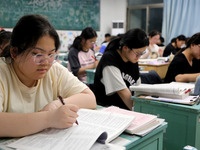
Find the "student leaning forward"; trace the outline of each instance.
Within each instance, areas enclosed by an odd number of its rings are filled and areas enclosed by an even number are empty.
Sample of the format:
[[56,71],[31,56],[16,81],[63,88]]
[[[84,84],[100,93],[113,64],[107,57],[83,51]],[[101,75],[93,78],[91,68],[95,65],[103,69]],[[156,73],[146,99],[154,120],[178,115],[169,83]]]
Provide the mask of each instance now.
[[[47,128],[66,128],[71,127],[76,120],[77,116],[77,112],[79,108],[96,108],[96,102],[95,97],[91,90],[68,71],[67,69],[56,62],[57,55],[56,54],[60,44],[58,35],[50,23],[43,17],[39,15],[26,15],[21,18],[13,29],[10,45],[10,52],[6,55],[1,55],[0,62],[0,137],[19,137],[29,135],[40,131]],[[63,105],[58,99],[58,95],[64,97],[65,105]]]

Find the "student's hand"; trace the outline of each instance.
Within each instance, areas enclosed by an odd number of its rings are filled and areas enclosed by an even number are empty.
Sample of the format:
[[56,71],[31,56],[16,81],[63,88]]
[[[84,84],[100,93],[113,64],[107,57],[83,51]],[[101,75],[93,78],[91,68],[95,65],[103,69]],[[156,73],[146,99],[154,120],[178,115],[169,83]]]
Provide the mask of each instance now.
[[95,61],[93,65],[94,67],[92,68],[96,68],[99,62],[100,61]]
[[164,52],[162,48],[159,48],[158,52],[160,57],[164,56],[163,55],[163,51]]
[[49,124],[51,128],[68,128],[72,126],[76,121],[77,116],[78,118],[77,110],[78,112],[78,106],[71,104],[61,105],[58,109],[48,112],[51,114],[49,116],[50,120]]

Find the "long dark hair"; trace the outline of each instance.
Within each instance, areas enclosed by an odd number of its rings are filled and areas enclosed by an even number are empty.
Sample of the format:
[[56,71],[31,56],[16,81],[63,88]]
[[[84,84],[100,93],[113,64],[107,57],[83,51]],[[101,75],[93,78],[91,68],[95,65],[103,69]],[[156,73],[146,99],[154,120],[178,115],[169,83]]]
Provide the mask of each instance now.
[[[31,49],[28,48],[31,48],[35,46],[40,38],[45,35],[48,35],[54,39],[55,43],[55,47],[56,51],[57,51],[60,45],[60,42],[59,37],[56,31],[52,25],[50,24],[48,20],[40,15],[35,14],[33,15],[26,15],[20,18],[20,19],[17,23],[12,32],[10,44],[12,47],[17,49],[17,51],[16,55],[19,55],[26,52]],[[11,55],[9,50],[9,53],[5,54],[6,53],[2,53],[1,57],[10,57]]]
[[146,34],[142,29],[136,28],[137,29],[132,29],[128,31],[123,35],[120,35],[109,43],[105,50],[105,52],[110,50],[114,51],[120,49],[118,50],[122,50],[122,47],[125,46],[129,47],[130,49],[134,48],[138,49],[136,48],[141,48],[149,45],[149,41]]
[[81,43],[82,39],[85,39],[86,42],[87,40],[92,38],[97,37],[97,34],[95,30],[91,27],[88,27],[83,30],[82,31],[81,35],[76,37],[74,40],[74,41],[71,47],[69,48],[73,47],[77,49],[78,51],[82,50],[82,46]]

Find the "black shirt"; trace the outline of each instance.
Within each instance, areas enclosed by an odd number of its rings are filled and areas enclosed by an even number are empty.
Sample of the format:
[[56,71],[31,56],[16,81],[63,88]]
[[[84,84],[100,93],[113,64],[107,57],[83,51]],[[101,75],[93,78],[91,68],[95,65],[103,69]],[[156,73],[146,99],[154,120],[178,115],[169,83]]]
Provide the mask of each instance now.
[[169,83],[173,81],[175,81],[175,77],[179,74],[193,73],[197,73],[200,72],[200,60],[194,59],[193,60],[192,66],[190,65],[185,56],[183,53],[179,53],[181,54],[176,55],[169,66],[166,76],[164,81],[167,83]]
[[181,48],[176,48],[170,43],[169,43],[164,50],[163,57],[167,57],[168,56],[172,53],[174,56],[180,49]]
[[104,83],[103,85],[101,81],[102,77],[102,74],[104,67],[109,66],[114,66],[118,68],[120,70],[121,74],[122,77],[128,89],[130,85],[132,85],[138,80],[139,76],[139,70],[138,63],[124,62],[121,57],[118,53],[117,51],[108,51],[106,52],[105,52],[100,61],[97,67],[95,75],[94,84],[94,92],[96,97],[97,103],[98,104],[104,106],[109,106],[114,105],[120,107],[120,108],[129,109],[117,93],[115,93],[112,95],[107,96],[106,93]]

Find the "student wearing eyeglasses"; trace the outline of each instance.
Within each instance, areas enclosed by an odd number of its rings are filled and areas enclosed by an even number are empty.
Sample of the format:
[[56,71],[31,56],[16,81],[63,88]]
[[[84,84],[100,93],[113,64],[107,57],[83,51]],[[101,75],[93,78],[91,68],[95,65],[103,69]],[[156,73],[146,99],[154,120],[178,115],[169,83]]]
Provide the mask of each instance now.
[[149,45],[147,49],[145,54],[141,56],[141,59],[154,59],[158,57],[161,57],[163,55],[163,51],[157,44],[157,43],[160,39],[160,33],[158,31],[154,30],[150,32],[148,38],[149,36]]
[[170,64],[164,81],[167,83],[174,81],[177,82],[195,82],[197,77],[200,75],[200,33],[195,33],[186,43],[186,48],[181,49],[179,52],[178,51]]
[[131,99],[132,94],[130,90],[129,91],[129,86],[137,84],[140,84],[139,70],[138,63],[139,58],[144,54],[146,49],[148,45],[148,39],[146,34],[143,30],[139,29],[131,29],[123,35],[116,38],[111,41],[108,45],[98,65],[95,73],[94,86],[94,91],[98,104],[104,106],[109,106],[114,105],[122,108],[131,110],[133,106],[133,102]]
[[[77,112],[79,108],[96,108],[96,104],[95,97],[91,90],[87,86],[81,82],[64,67],[56,62],[57,57],[56,53],[60,45],[59,37],[56,31],[46,19],[39,15],[26,15],[20,19],[14,28],[11,36],[10,49],[10,53],[6,54],[1,53],[0,62],[0,137],[19,137],[29,135],[43,130],[47,128],[69,128],[75,123],[77,116]],[[64,99],[65,106],[58,100],[58,96],[62,96]]]
[[95,53],[93,49],[92,49],[96,41],[97,36],[96,32],[93,28],[89,27],[86,27],[82,32],[80,36],[76,37],[69,51],[68,57],[69,65],[68,63],[68,68],[73,74],[79,78],[79,80],[86,82],[87,80],[86,69],[94,69],[97,67],[98,63],[98,62],[95,57]]

